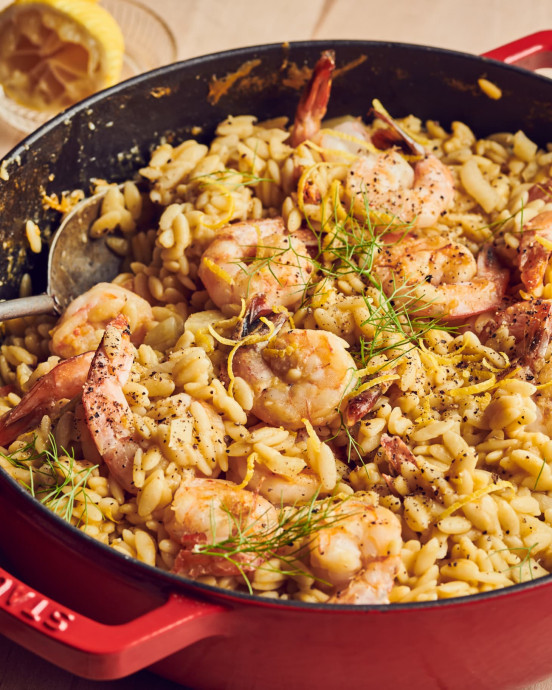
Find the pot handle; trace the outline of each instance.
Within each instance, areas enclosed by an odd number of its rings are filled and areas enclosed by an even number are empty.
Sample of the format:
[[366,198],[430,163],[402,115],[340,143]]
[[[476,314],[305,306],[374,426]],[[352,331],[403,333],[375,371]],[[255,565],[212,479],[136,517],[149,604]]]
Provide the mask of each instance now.
[[227,614],[231,611],[227,607],[187,597],[181,594],[171,593],[164,604],[125,624],[111,625],[100,623],[75,612],[32,589],[0,567],[0,633],[54,664],[74,674],[96,680],[116,679],[136,672],[202,639],[215,635],[228,634]]
[[482,57],[498,60],[505,63],[522,67],[533,71],[541,68],[552,67],[552,30],[545,30],[531,34],[483,54]]

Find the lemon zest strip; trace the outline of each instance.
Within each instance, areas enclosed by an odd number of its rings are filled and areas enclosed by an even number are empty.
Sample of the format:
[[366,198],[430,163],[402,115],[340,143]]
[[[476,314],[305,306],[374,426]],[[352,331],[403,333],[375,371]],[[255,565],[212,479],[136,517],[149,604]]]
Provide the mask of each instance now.
[[449,395],[455,396],[474,395],[488,390],[494,387],[496,382],[496,376],[491,372],[479,372],[482,373],[489,373],[490,375],[488,379],[472,385],[456,388],[448,391]]
[[241,483],[235,487],[238,489],[244,489],[248,485],[252,478],[254,473],[254,466],[257,459],[257,454],[254,450],[247,458],[247,468],[246,473]]
[[542,390],[548,388],[552,386],[552,380],[549,381],[545,383],[536,385],[537,390]]
[[514,489],[512,482],[501,480],[495,484],[491,484],[485,487],[478,489],[472,493],[459,499],[441,513],[436,521],[437,524],[448,517],[458,509],[471,502],[477,500],[485,495],[496,491],[500,491],[509,488]]
[[462,354],[463,350],[467,347],[465,342],[462,346],[453,352],[445,355],[441,355],[429,350],[421,339],[419,342],[420,349],[429,355],[433,360],[439,364],[447,365],[450,364],[456,364],[463,360],[466,356]]
[[208,324],[208,329],[213,338],[224,345],[233,347],[228,356],[227,367],[227,371],[230,382],[228,388],[228,392],[233,398],[233,390],[235,377],[232,366],[235,353],[240,347],[270,341],[275,331],[275,327],[273,323],[265,317],[260,317],[260,321],[264,323],[269,329],[268,334],[262,334],[254,333],[249,335],[238,341],[227,338],[221,335],[213,328],[212,324]]
[[361,385],[355,392],[355,396],[360,395],[361,393],[382,383],[399,379],[401,377],[397,374],[387,374],[375,378]]
[[[333,180],[327,193],[324,195],[321,206],[322,214],[322,226],[325,226],[328,221],[325,219],[327,207],[330,207],[329,217],[328,220],[332,218],[337,218],[341,223],[347,219],[348,215],[341,202],[340,194],[341,182],[338,180]],[[329,237],[329,233],[326,233],[325,238]],[[333,210],[332,207],[332,201],[333,203]],[[331,236],[329,240],[331,242]]]
[[203,257],[202,260],[204,266],[216,276],[221,279],[228,284],[231,285],[234,283],[232,276],[220,266],[207,257]]
[[307,433],[315,451],[319,451],[321,447],[321,442],[312,425],[310,421],[306,418],[302,418],[302,422],[305,426]]

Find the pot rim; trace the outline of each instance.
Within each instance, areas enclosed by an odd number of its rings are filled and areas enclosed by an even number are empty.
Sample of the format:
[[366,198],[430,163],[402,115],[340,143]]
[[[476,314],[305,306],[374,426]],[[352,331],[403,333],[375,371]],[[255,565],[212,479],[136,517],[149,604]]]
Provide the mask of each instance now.
[[185,59],[137,75],[98,92],[73,105],[56,115],[23,139],[0,159],[0,164],[10,162],[25,152],[47,132],[62,124],[78,113],[132,86],[141,84],[158,75],[164,75],[176,72],[185,67],[190,68],[197,64],[202,64],[221,59],[250,55],[259,52],[285,51],[290,52],[294,50],[348,47],[381,47],[387,49],[400,48],[422,52],[442,54],[490,65],[498,66],[502,69],[533,78],[550,86],[551,79],[543,75],[512,64],[506,63],[490,58],[452,49],[400,42],[353,39],[318,39],[286,42],[275,42],[235,48]]
[[[501,599],[522,594],[530,590],[549,586],[552,581],[552,573],[532,580],[487,592],[431,601],[369,605],[314,603],[291,600],[271,599],[246,592],[237,592],[198,582],[192,579],[165,571],[128,556],[99,541],[67,522],[44,505],[29,493],[1,467],[0,482],[6,482],[10,490],[16,492],[20,500],[26,501],[30,511],[37,511],[40,517],[55,528],[54,532],[64,536],[66,540],[82,540],[114,563],[123,562],[130,565],[135,573],[142,575],[141,581],[153,581],[165,585],[164,590],[178,591],[183,588],[194,594],[235,604],[245,604],[277,609],[303,610],[321,612],[395,612],[413,610],[436,609],[481,604],[490,600]],[[506,71],[521,74],[526,78],[532,78],[552,89],[550,78],[511,64],[507,64],[494,59],[450,49],[402,42],[363,40],[359,39],[318,39],[309,40],[260,44],[211,53],[175,62],[130,78],[91,96],[59,113],[23,139],[0,159],[0,165],[19,164],[22,155],[31,152],[34,145],[46,133],[61,126],[79,113],[133,86],[142,84],[157,76],[171,74],[184,68],[191,69],[195,65],[241,56],[249,58],[256,53],[265,53],[312,49],[318,50],[331,47],[381,47],[385,49],[403,48],[410,50],[448,55],[474,62],[497,66]]]

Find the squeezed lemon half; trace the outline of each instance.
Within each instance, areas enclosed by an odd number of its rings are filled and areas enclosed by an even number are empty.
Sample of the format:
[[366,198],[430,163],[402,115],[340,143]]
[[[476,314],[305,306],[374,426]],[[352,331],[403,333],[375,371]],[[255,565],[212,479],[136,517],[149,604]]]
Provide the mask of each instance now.
[[100,90],[116,83],[120,78],[124,52],[124,40],[119,26],[109,12],[92,0],[16,0],[0,13],[0,81],[7,96],[22,105],[36,110],[56,112]]

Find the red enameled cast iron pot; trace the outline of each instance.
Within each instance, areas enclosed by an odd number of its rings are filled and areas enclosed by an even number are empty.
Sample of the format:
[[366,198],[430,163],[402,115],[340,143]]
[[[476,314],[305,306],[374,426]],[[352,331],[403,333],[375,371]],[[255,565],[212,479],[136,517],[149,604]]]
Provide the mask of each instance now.
[[[0,633],[67,670],[92,679],[114,679],[147,668],[191,688],[232,689],[263,688],[496,688],[521,687],[552,674],[552,576],[494,593],[447,601],[389,606],[329,606],[270,601],[243,594],[228,593],[168,574],[129,559],[98,543],[57,518],[5,475],[0,473],[0,556],[6,569],[0,569]],[[541,32],[479,57],[419,46],[369,42],[309,42],[248,48],[186,61],[138,77],[91,98],[52,120],[10,153],[3,164],[10,178],[0,181],[0,266],[0,298],[15,297],[22,272],[31,271],[35,287],[43,287],[46,258],[25,255],[24,221],[32,217],[43,229],[59,220],[41,205],[43,188],[49,193],[86,186],[91,178],[127,179],[144,163],[150,150],[163,135],[176,142],[190,136],[193,126],[203,127],[199,138],[208,142],[217,123],[229,115],[249,113],[262,118],[293,114],[299,95],[290,84],[291,67],[313,66],[323,49],[335,48],[338,67],[352,66],[335,78],[328,116],[366,113],[373,97],[378,97],[395,117],[410,113],[437,120],[447,128],[454,119],[468,123],[480,137],[495,131],[523,131],[542,145],[552,139],[552,81],[513,65],[531,69],[552,66],[552,32]],[[491,101],[477,86],[483,76],[502,88],[503,98]]]

